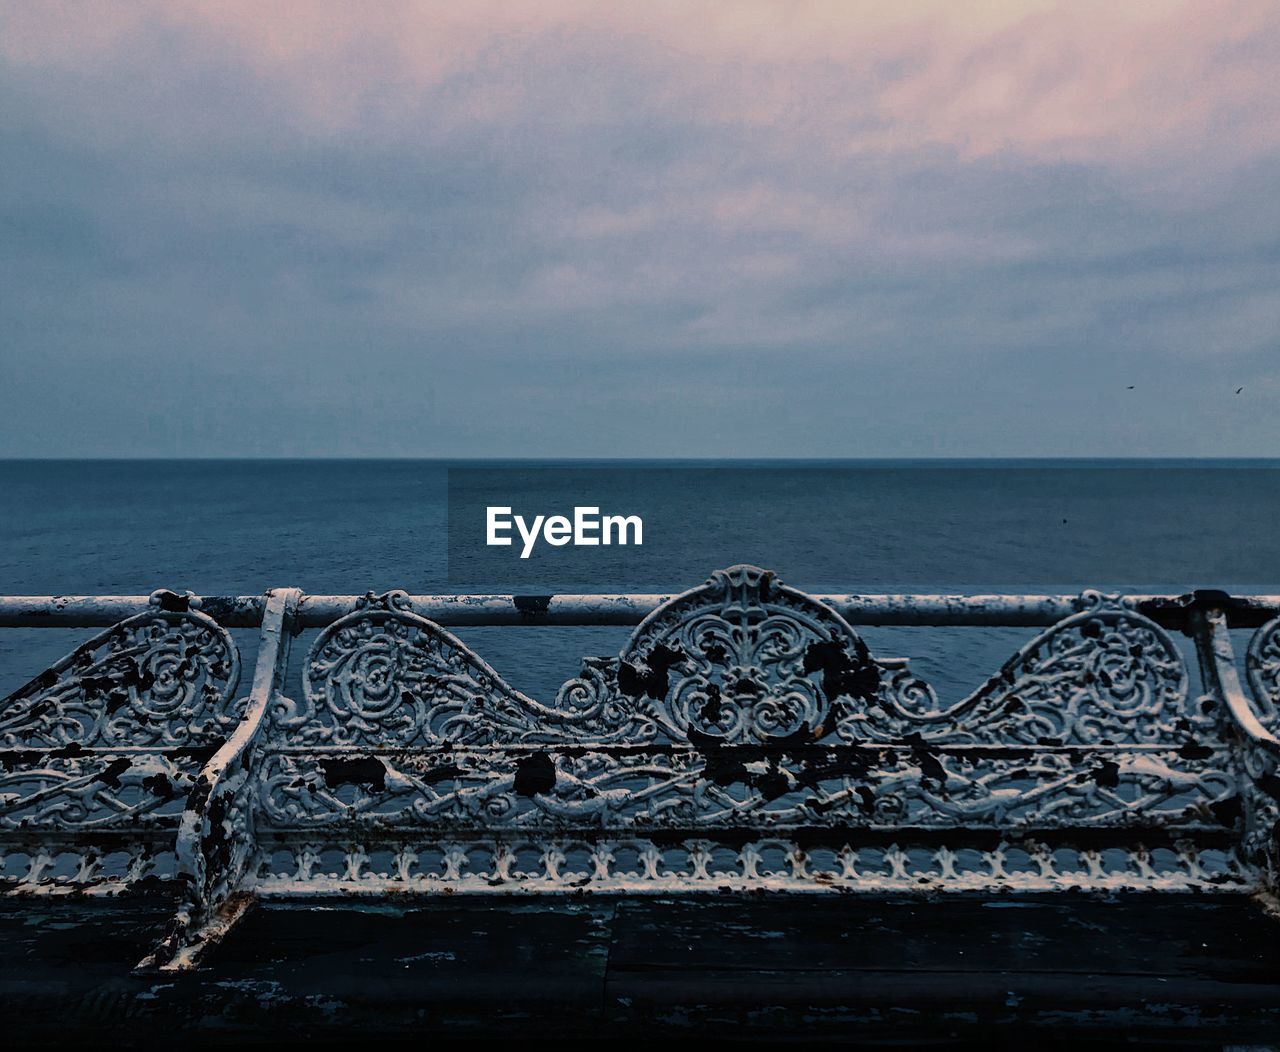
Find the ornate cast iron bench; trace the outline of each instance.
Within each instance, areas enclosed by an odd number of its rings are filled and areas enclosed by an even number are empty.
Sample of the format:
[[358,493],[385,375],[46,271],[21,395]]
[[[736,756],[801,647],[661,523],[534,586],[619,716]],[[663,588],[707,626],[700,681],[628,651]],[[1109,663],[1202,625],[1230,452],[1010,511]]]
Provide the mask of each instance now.
[[[194,775],[176,764],[177,736],[200,723],[202,744],[236,726],[193,782],[180,820],[169,810],[154,829],[173,839],[182,891],[175,919],[145,967],[187,969],[256,899],[403,894],[660,894],[1101,891],[1199,891],[1272,897],[1277,891],[1280,743],[1272,733],[1280,687],[1279,599],[1207,593],[1184,597],[813,597],[785,586],[769,571],[737,565],[680,596],[548,597],[322,597],[275,589],[263,600],[205,600],[230,627],[261,624],[261,642],[252,690],[240,707],[218,707],[234,686],[234,649],[221,628],[193,610],[165,615],[167,626],[200,625],[201,711],[220,714],[141,729],[133,752],[176,767],[168,780],[185,788]],[[637,625],[617,658],[589,658],[549,705],[521,694],[441,624],[609,623]],[[852,624],[1047,625],[968,698],[946,703],[901,660],[873,656]],[[150,831],[157,806],[129,805],[105,790],[92,797],[113,832]],[[19,692],[28,708],[4,726],[30,727],[42,699],[103,702],[102,692],[57,693],[62,662],[48,687]],[[304,660],[296,698],[284,691],[291,637],[305,627],[323,628]],[[1232,627],[1257,627],[1245,661],[1255,701],[1243,694],[1232,652]],[[37,795],[6,803],[0,814],[67,815]],[[1201,688],[1196,691],[1171,627],[1195,640]],[[9,623],[31,624],[40,601],[16,601]],[[64,830],[78,850],[98,828],[83,821]],[[16,889],[46,888],[43,870],[33,864]],[[152,698],[162,680],[127,685],[128,698]],[[193,682],[188,663],[162,682]],[[117,752],[103,752],[94,770],[110,770]],[[88,866],[69,882],[92,883]]]

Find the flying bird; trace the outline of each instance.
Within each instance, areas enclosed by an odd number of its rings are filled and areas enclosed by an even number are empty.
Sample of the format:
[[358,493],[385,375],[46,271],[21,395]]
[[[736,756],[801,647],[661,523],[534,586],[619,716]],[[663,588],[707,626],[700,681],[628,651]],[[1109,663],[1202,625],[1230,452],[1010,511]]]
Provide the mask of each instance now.
[[1133,390],[1135,389],[1135,385],[1128,385],[1126,389],[1129,390]]
[[1236,395],[1238,395],[1244,390],[1243,386],[1242,386],[1238,388],[1237,388],[1235,392]]

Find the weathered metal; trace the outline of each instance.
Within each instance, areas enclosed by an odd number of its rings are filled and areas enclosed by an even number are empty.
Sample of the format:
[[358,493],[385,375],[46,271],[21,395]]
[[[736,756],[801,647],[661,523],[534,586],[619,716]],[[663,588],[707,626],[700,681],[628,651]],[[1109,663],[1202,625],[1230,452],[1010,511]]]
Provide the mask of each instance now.
[[114,894],[128,887],[173,879],[174,833],[191,804],[190,795],[203,765],[242,719],[233,701],[240,674],[239,652],[224,627],[184,602],[181,609],[168,601],[169,593],[156,592],[146,607],[91,639],[6,699],[0,715],[0,864],[10,890],[22,893]]
[[301,593],[296,589],[278,589],[267,592],[260,632],[258,661],[250,694],[239,726],[201,772],[190,795],[176,841],[177,875],[182,884],[182,903],[155,951],[142,965],[181,969],[189,966],[204,949],[217,943],[250,903],[252,894],[247,878],[251,878],[257,855],[255,834],[256,802],[255,752],[270,708],[278,703],[288,665],[291,639],[297,628],[293,621]]
[[[769,571],[738,565],[677,596],[307,596],[288,588],[259,597],[81,597],[0,599],[0,624],[91,624],[123,613],[122,622],[16,694],[0,721],[5,786],[0,805],[6,884],[17,893],[130,888],[140,873],[99,874],[96,835],[167,841],[181,904],[147,967],[188,969],[256,898],[404,893],[649,894],[781,891],[814,894],[863,891],[1124,889],[1273,895],[1278,888],[1276,700],[1280,678],[1280,597],[1201,592],[1185,596],[812,596],[785,586]],[[1042,630],[969,697],[947,703],[901,659],[876,658],[853,628],[859,624],[1034,625]],[[444,624],[634,624],[618,656],[587,659],[549,705],[518,692]],[[258,661],[248,699],[232,706],[234,647],[226,627],[260,626]],[[306,627],[323,627],[304,662],[300,697],[283,690],[292,636]],[[147,646],[170,657],[165,673],[139,674],[136,647],[108,647],[145,629]],[[1258,626],[1245,663],[1253,700],[1243,690],[1227,630]],[[1201,668],[1197,693],[1170,626],[1194,636]],[[179,766],[179,741],[205,748],[203,769]],[[115,791],[128,771],[144,772],[127,800]],[[166,719],[144,726],[119,715],[161,710]],[[80,861],[53,873],[56,851]]]
[[[852,626],[930,626],[1045,627],[1079,610],[1079,595],[978,595],[815,593],[811,597],[832,607]],[[417,613],[446,627],[542,625],[636,625],[673,597],[665,594],[618,594],[534,595],[407,595]],[[150,609],[150,596],[0,596],[0,628],[46,628],[105,627]],[[1232,627],[1257,627],[1280,615],[1280,595],[1230,596],[1223,592],[1199,592],[1176,595],[1133,594],[1126,598],[1161,627],[1180,629],[1187,624],[1190,611],[1217,600]],[[263,596],[180,596],[168,592],[174,605],[192,601],[226,628],[257,628],[265,608]],[[355,610],[364,596],[307,594],[302,597],[296,619],[299,628],[322,628]]]

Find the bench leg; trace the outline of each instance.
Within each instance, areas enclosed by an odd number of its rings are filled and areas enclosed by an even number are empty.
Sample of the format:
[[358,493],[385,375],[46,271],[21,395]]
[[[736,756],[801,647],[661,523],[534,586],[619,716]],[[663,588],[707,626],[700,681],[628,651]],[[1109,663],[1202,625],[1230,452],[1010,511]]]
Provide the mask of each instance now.
[[191,927],[188,911],[182,910],[175,916],[157,947],[134,968],[135,974],[152,972],[173,973],[187,972],[197,968],[208,951],[212,950],[256,903],[257,897],[253,892],[243,892],[230,897],[208,922],[198,927]]

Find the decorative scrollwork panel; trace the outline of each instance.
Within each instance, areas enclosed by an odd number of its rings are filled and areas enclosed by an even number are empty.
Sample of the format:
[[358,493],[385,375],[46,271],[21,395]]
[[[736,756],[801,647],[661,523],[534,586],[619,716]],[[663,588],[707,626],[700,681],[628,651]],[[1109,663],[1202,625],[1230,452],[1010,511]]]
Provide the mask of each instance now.
[[232,702],[240,674],[239,653],[228,632],[210,618],[194,610],[173,611],[157,609],[127,619],[101,633],[0,703],[0,747],[27,748],[181,746],[197,745],[224,737],[239,717]]
[[1005,741],[1020,741],[1030,744],[1133,742],[1150,743],[1181,741],[1193,732],[1212,733],[1216,721],[1189,703],[1186,665],[1176,645],[1164,630],[1119,599],[1086,592],[1086,609],[1054,626],[1019,651],[990,682],[964,703],[969,728],[979,719],[985,732]]
[[1168,633],[1120,599],[1087,592],[1081,598],[1082,610],[1042,633],[1019,650],[993,677],[966,699],[949,708],[940,706],[930,686],[904,670],[883,678],[876,702],[845,717],[836,730],[847,741],[890,740],[919,736],[932,742],[1015,743],[1041,747],[1080,745],[1184,743],[1211,745],[1220,740],[1215,721],[1190,702],[1185,661]]
[[1192,829],[1231,827],[1240,807],[1225,751],[1191,763],[1174,750],[949,751],[926,748],[813,748],[793,754],[752,747],[715,746],[705,750],[546,750],[363,754],[352,751],[323,755],[293,751],[273,753],[264,761],[258,793],[265,828],[302,829],[354,823],[369,828],[609,829],[618,830],[816,827],[1012,829],[1160,825]]
[[1190,702],[1185,662],[1168,633],[1120,599],[1089,592],[1080,597],[1081,610],[1034,638],[971,696],[949,707],[940,703],[932,687],[899,662],[880,664],[833,610],[778,583],[771,574],[752,567],[737,567],[715,574],[707,584],[667,603],[640,626],[618,660],[593,659],[561,692],[560,702],[588,708],[643,704],[665,740],[713,738],[730,742],[819,741],[832,734],[851,744],[924,740],[941,744],[1018,743],[1040,747],[1134,743],[1212,744],[1220,739],[1213,719]]
[[618,696],[646,706],[667,738],[679,741],[701,736],[729,743],[756,743],[780,739],[819,740],[838,722],[841,698],[854,703],[875,698],[881,673],[862,640],[833,609],[780,582],[772,572],[744,565],[718,571],[704,584],[665,603],[638,626],[605,683]]
[[328,627],[313,645],[304,670],[304,694],[301,704],[283,698],[273,713],[274,725],[297,745],[423,747],[445,743],[460,746],[566,741],[644,741],[654,733],[634,705],[570,701],[568,708],[550,708],[518,692],[463,643],[431,621],[414,614],[403,593],[393,592],[381,596],[367,595],[356,610]]
[[1254,632],[1246,652],[1245,663],[1246,675],[1258,710],[1273,731],[1277,727],[1276,711],[1280,708],[1280,618],[1274,618]]
[[161,827],[175,830],[187,796],[193,786],[200,761],[187,754],[94,751],[51,753],[36,755],[0,749],[0,831],[30,833],[37,830],[66,830],[93,832]]
[[850,744],[925,741],[948,744],[1015,743],[1037,747],[1215,741],[1214,721],[1189,702],[1184,659],[1165,631],[1118,598],[1085,592],[1080,611],[1031,640],[985,685],[957,704],[942,706],[931,687],[897,661],[880,664],[836,610],[780,583],[771,572],[744,565],[714,573],[706,583],[663,604],[639,625],[617,658],[586,658],[581,674],[561,687],[554,706],[544,705],[516,691],[458,639],[412,611],[402,593],[366,597],[359,609],[329,627],[313,648],[307,664],[303,705],[277,712],[277,723],[303,744],[384,747],[540,743],[625,744],[722,742],[727,744],[816,743],[837,738]]

